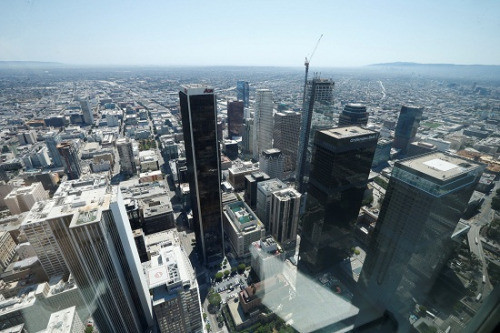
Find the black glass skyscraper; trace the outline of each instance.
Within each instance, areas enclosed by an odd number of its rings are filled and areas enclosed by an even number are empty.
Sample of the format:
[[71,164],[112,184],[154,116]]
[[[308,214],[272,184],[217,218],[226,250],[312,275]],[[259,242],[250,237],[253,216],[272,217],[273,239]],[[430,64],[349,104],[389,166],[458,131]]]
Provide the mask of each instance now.
[[400,331],[405,331],[408,324],[408,316],[415,306],[415,302],[423,303],[446,262],[449,260],[455,246],[453,234],[483,171],[484,167],[473,162],[454,156],[438,153],[431,153],[396,162],[388,186],[375,229],[371,238],[366,257],[358,284],[362,295],[367,296],[354,302],[360,309],[359,322],[367,322],[373,320],[375,315],[380,315],[387,310],[398,319]]
[[352,225],[356,221],[362,201],[379,134],[373,131],[355,126],[346,127],[317,131],[314,139],[308,193],[305,211],[302,221],[299,270],[317,272],[344,258],[349,254]]
[[228,135],[231,140],[235,137],[241,137],[243,132],[244,116],[244,101],[227,101],[227,113]]
[[244,102],[244,106],[247,107],[249,106],[249,83],[245,81],[238,81],[237,84],[236,88],[237,92],[237,98],[238,100],[242,100]]
[[216,101],[213,89],[200,86],[190,85],[183,88],[179,93],[184,139],[185,143],[188,178],[190,189],[191,205],[193,212],[196,238],[203,262],[207,263],[211,256],[223,254],[223,246],[221,212],[220,173],[220,155],[217,134],[217,128]]
[[423,108],[414,106],[402,106],[401,110],[395,130],[395,137],[393,145],[393,148],[400,149],[402,154],[406,154],[410,143],[414,141],[423,113]]
[[64,141],[57,145],[57,149],[58,151],[64,166],[64,168],[69,180],[78,179],[82,173],[80,161],[75,143],[71,141]]
[[339,117],[339,126],[349,126],[353,125],[360,126],[366,126],[368,121],[368,114],[366,106],[361,104],[355,103],[348,103],[344,108],[342,112]]

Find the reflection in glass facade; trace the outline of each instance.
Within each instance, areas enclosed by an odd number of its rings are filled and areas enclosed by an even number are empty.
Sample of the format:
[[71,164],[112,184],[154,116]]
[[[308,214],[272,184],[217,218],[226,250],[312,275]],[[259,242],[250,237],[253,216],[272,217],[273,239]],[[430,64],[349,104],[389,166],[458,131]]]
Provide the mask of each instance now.
[[184,138],[186,150],[186,156],[190,189],[191,205],[193,211],[194,227],[202,258],[205,263],[211,256],[223,254],[223,248],[221,210],[220,177],[220,157],[216,126],[216,100],[212,89],[204,87],[197,87],[189,86],[179,92]]
[[360,309],[359,323],[367,322],[386,311],[390,312],[397,319],[400,331],[409,330],[409,316],[417,304],[426,304],[429,293],[442,269],[458,245],[451,238],[464,211],[483,170],[482,166],[460,158],[438,153],[433,153],[396,162],[367,254],[359,282],[361,293],[368,298],[359,298],[355,303]]
[[314,78],[313,80],[309,80],[305,88],[305,94],[302,109],[298,152],[297,159],[296,175],[298,191],[304,193],[306,189],[308,165],[308,150],[311,132],[311,127],[313,116],[313,112],[321,110],[322,113],[330,113],[332,110],[333,92],[334,82],[328,79]]
[[423,108],[419,107],[409,106],[402,106],[401,110],[395,130],[395,137],[393,147],[397,149],[400,149],[403,154],[406,154],[410,143],[414,141],[423,113]]
[[333,263],[346,257],[351,246],[352,227],[358,216],[379,134],[376,132],[355,126],[320,131],[316,132],[314,141],[308,192],[305,211],[302,222],[299,269],[314,272],[320,271]]

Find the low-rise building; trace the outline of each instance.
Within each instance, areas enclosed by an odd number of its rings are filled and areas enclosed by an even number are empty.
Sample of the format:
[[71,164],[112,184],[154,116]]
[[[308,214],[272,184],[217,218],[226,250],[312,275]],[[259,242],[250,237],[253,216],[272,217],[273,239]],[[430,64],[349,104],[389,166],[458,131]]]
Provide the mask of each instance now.
[[231,245],[237,257],[244,257],[248,255],[252,243],[261,239],[265,234],[265,229],[261,222],[247,204],[241,201],[237,201],[229,204],[224,205],[223,210],[224,229],[228,236]]

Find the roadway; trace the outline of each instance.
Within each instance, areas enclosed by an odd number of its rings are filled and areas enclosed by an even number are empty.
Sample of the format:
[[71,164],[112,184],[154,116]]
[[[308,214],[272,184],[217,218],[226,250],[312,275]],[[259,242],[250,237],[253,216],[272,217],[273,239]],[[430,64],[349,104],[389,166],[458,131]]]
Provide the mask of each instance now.
[[[486,281],[483,285],[483,289],[482,291],[483,297],[489,294],[493,288],[488,276],[487,269],[488,262],[487,261],[484,254],[482,244],[482,239],[480,235],[480,231],[482,227],[488,225],[493,219],[495,213],[491,207],[491,202],[496,190],[500,187],[497,181],[492,191],[486,196],[481,208],[480,212],[469,220],[470,229],[467,235],[470,251],[476,255],[481,262],[482,268],[482,275],[486,277]],[[482,280],[478,285],[482,284]]]

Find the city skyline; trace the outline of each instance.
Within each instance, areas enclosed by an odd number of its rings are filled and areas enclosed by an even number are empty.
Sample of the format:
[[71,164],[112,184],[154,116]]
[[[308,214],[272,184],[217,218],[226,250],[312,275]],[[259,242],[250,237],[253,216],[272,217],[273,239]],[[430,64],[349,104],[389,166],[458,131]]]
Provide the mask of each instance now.
[[[327,1],[311,4],[298,1],[286,2],[255,2],[250,5],[223,1],[207,4],[185,4],[154,2],[144,7],[140,2],[80,3],[55,2],[46,3],[35,1],[1,3],[0,11],[7,14],[0,24],[3,33],[0,37],[1,61],[44,61],[80,65],[183,65],[292,66],[299,66],[306,56],[310,56],[318,37],[324,35],[312,62],[314,67],[354,67],[380,63],[403,61],[407,62],[499,65],[500,39],[497,33],[500,23],[496,14],[500,9],[500,3],[464,1],[458,5],[453,1],[404,3],[389,0],[378,3]],[[236,42],[239,47],[226,47]]]

